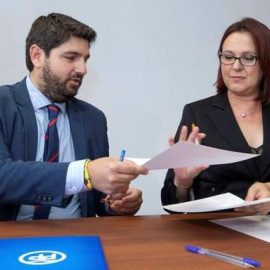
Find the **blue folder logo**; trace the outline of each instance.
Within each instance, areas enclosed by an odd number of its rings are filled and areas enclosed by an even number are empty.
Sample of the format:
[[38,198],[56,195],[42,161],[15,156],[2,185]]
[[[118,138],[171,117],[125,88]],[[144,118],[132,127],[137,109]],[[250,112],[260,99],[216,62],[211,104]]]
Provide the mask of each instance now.
[[47,251],[35,251],[26,253],[21,255],[18,259],[21,263],[31,265],[46,265],[51,264],[58,263],[65,260],[67,257],[67,255],[61,252],[55,251],[45,250]]
[[32,270],[36,269],[43,270],[73,270],[77,269],[82,270],[109,270],[99,236],[55,236],[53,237],[38,237],[22,238],[0,239],[0,270]]

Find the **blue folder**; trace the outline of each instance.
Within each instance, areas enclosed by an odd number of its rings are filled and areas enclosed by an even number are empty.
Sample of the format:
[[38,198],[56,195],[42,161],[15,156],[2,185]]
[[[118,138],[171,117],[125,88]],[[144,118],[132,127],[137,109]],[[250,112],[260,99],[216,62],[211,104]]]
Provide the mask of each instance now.
[[70,236],[68,237],[44,237],[22,238],[0,239],[0,269],[7,270],[7,269],[14,270],[63,270],[107,270],[108,268],[100,239],[98,236]]

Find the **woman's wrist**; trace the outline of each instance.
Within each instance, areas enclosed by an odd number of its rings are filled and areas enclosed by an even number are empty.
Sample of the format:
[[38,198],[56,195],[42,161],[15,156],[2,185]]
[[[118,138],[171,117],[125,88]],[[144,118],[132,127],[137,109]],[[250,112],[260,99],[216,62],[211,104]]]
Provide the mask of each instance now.
[[191,188],[193,183],[192,179],[190,182],[191,183],[179,184],[177,180],[178,180],[175,176],[174,181],[174,185],[175,185],[177,189],[183,189],[181,190],[185,189],[187,190]]
[[189,195],[191,187],[192,187],[193,181],[190,182],[192,183],[188,183],[182,184],[181,182],[181,186],[177,181],[177,179],[175,176],[174,183],[174,184],[176,188],[176,195],[180,203],[183,202],[189,201]]
[[269,189],[270,189],[270,182],[266,182],[265,184],[266,184]]

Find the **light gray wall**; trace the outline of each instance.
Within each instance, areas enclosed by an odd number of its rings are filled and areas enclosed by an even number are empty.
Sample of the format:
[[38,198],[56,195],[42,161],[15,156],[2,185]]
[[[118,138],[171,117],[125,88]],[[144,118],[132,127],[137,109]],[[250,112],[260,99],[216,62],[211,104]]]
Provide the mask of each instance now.
[[[151,157],[166,149],[168,136],[174,134],[181,118],[182,111],[184,104],[215,94],[214,85],[218,66],[217,51],[220,39],[225,29],[233,22],[247,16],[251,16],[270,26],[270,4],[268,0],[84,0],[71,1],[67,0],[44,0],[4,1],[0,0],[0,15],[1,21],[0,28],[1,38],[0,63],[1,84],[9,84],[20,80],[26,75],[24,46],[25,38],[34,19],[41,15],[53,12],[59,12],[67,14],[93,27],[98,32],[98,38],[91,50],[91,59],[88,66],[88,73],[81,88],[79,97],[95,105],[104,111],[107,116],[108,121],[110,145],[110,152],[112,156],[118,156],[122,148],[126,148],[128,157]],[[166,171],[156,171],[151,173],[146,177],[140,177],[131,185],[141,188],[144,194],[144,203],[139,214],[159,214],[164,213],[160,201],[160,192]]]

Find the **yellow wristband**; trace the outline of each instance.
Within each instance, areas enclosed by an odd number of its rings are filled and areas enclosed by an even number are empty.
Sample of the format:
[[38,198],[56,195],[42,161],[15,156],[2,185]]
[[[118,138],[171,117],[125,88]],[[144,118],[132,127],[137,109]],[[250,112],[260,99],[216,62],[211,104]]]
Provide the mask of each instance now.
[[93,187],[90,177],[88,170],[88,164],[91,160],[89,159],[87,160],[86,161],[84,165],[84,183],[87,188],[87,190],[89,190],[93,189]]

